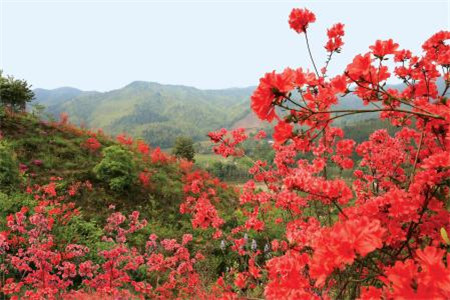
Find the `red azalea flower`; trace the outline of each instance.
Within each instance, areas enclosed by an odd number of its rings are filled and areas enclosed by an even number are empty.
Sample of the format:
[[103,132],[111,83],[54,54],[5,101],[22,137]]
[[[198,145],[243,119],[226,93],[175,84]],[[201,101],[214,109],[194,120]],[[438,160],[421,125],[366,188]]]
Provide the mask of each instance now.
[[328,52],[330,52],[339,51],[340,49],[343,45],[342,37],[343,37],[345,33],[344,30],[344,26],[342,23],[338,23],[334,25],[327,31],[328,41],[325,47]]
[[395,54],[396,51],[399,46],[396,42],[395,44],[392,39],[390,39],[386,41],[377,40],[375,44],[376,45],[370,46],[370,48],[375,56],[381,58],[387,55],[391,54]]
[[281,97],[286,94],[294,88],[294,84],[298,79],[299,75],[294,70],[287,68],[280,74],[274,73],[276,72],[266,73],[264,77],[260,79],[260,83],[259,85],[251,97],[251,106],[253,110],[261,120],[271,121],[276,117],[276,113],[272,103]]
[[354,80],[356,80],[363,76],[367,75],[370,72],[371,68],[372,59],[370,53],[368,53],[363,56],[362,55],[358,55],[354,58],[352,63],[347,66],[347,71],[350,77]]
[[87,149],[91,151],[92,152],[96,152],[102,146],[100,142],[94,137],[91,137],[86,140],[83,146]]
[[291,137],[292,137],[293,126],[291,124],[281,121],[274,127],[274,132],[273,137],[276,142],[280,144],[284,143],[285,141]]
[[306,32],[306,28],[307,29],[309,24],[315,22],[316,18],[314,14],[315,13],[313,13],[307,9],[293,9],[290,14],[289,19],[289,23],[290,27],[298,33]]

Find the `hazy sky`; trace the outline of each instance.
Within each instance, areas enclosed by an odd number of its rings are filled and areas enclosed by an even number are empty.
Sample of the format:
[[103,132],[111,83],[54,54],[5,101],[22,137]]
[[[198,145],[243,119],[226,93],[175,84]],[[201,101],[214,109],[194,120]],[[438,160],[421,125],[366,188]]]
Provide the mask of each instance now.
[[439,30],[449,29],[450,20],[449,1],[338,1],[188,1],[98,1],[78,0],[42,1],[0,0],[1,15],[0,66],[4,72],[27,80],[35,87],[49,88],[71,86],[86,90],[107,90],[119,88],[135,80],[155,81],[162,83],[191,85],[200,88],[222,88],[255,85],[266,71],[281,70],[288,66],[295,67],[311,67],[307,58],[303,37],[290,30],[287,21],[291,9],[295,7],[306,7],[315,12],[318,21],[310,27],[311,40],[317,62],[321,65],[325,58],[323,47],[326,40],[326,28],[337,22],[343,22],[346,26],[345,46],[341,55],[331,63],[331,71],[342,70],[354,55],[365,51],[377,39],[393,38],[403,47],[418,51],[423,41]]

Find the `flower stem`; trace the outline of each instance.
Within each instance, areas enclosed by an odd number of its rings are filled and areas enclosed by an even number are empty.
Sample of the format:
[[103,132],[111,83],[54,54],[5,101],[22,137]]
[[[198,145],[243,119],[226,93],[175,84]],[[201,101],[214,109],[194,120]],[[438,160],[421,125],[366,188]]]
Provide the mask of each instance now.
[[319,77],[320,77],[319,73],[317,68],[313,57],[312,54],[311,50],[307,33],[307,31],[303,32],[305,33],[305,38],[308,52],[312,63],[316,74],[318,78]]

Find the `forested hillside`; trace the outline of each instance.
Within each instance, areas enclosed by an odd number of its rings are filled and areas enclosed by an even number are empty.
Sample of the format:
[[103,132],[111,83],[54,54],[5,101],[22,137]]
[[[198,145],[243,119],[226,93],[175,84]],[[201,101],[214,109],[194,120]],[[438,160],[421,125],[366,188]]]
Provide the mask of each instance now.
[[58,118],[60,113],[64,112],[68,113],[71,122],[93,128],[101,128],[106,132],[113,134],[126,132],[132,135],[141,137],[150,143],[164,148],[172,146],[176,136],[189,136],[196,140],[205,140],[208,130],[229,127],[236,121],[242,118],[249,113],[248,100],[254,88],[241,88],[218,90],[200,90],[192,87],[169,85],[163,85],[156,83],[136,81],[120,89],[103,93],[97,92],[84,92],[67,88],[52,90],[35,89],[35,102],[46,106],[49,113]]
[[[172,85],[166,85],[150,82],[136,81],[120,89],[107,92],[83,91],[67,87],[50,90],[40,89],[35,89],[35,98],[33,103],[38,103],[46,107],[45,111],[58,120],[60,113],[67,113],[72,123],[92,128],[101,128],[106,132],[112,134],[127,133],[144,139],[150,144],[164,148],[172,147],[176,138],[180,136],[189,136],[195,141],[202,141],[207,140],[207,131],[223,128],[237,128],[241,127],[253,130],[270,128],[269,123],[259,120],[250,109],[250,96],[255,87],[214,90],[202,90],[192,87]],[[366,105],[355,95],[350,94],[341,98],[342,100],[334,107],[338,110],[357,109],[375,109],[373,105]],[[377,113],[351,115],[344,119],[339,119],[335,122],[341,126],[364,120],[377,118]],[[404,89],[403,85],[390,85],[386,88]],[[444,85],[443,81],[438,81],[438,87],[441,91]]]

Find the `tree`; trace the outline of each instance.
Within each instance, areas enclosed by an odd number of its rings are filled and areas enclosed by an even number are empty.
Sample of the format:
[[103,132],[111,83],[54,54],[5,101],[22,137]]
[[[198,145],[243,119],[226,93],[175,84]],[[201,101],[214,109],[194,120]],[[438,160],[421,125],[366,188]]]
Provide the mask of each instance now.
[[26,107],[26,103],[31,101],[34,97],[34,93],[31,89],[31,85],[30,85],[24,80],[16,79],[12,76],[3,77],[2,71],[0,69],[0,103],[4,106],[8,108],[12,111],[25,111]]
[[173,151],[173,153],[176,157],[188,159],[186,160],[190,161],[194,161],[194,159],[195,153],[193,140],[189,137],[187,137],[181,136],[176,139]]

